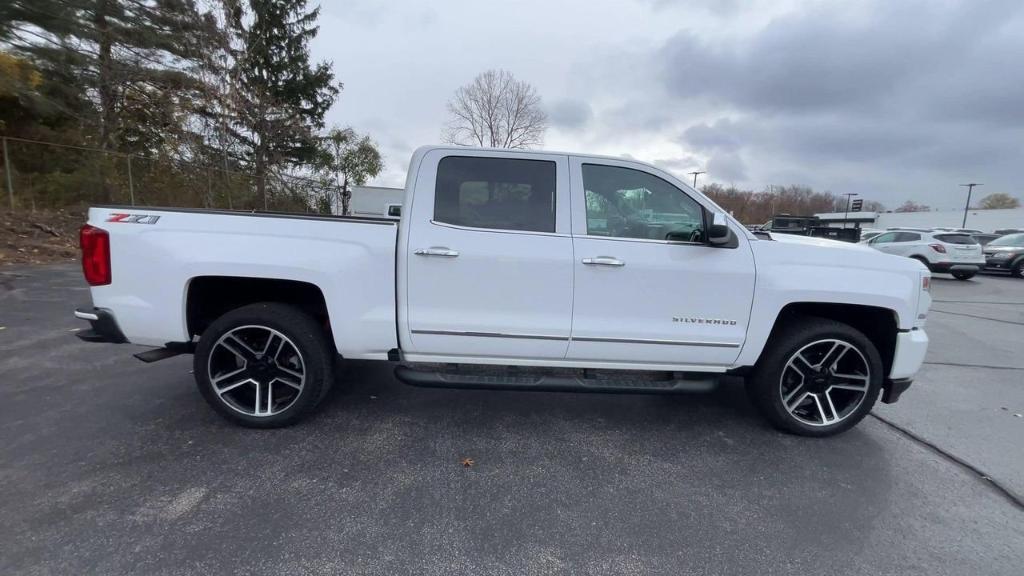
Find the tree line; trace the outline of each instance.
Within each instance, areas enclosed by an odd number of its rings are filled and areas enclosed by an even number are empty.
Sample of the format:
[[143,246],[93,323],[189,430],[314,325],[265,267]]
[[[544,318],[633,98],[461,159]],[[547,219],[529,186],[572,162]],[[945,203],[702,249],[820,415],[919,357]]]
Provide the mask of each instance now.
[[[809,187],[800,185],[770,186],[764,191],[743,190],[735,187],[712,183],[702,187],[701,191],[743,223],[748,224],[757,224],[764,223],[777,214],[786,214],[804,216],[829,212],[843,212],[847,207],[847,197],[826,191],[816,191]],[[876,201],[864,200],[862,211],[884,211],[884,206]]]
[[[714,183],[701,187],[702,192],[745,224],[759,224],[767,221],[775,214],[786,214],[804,216],[829,212],[844,212],[847,207],[847,197],[826,191],[818,192],[809,187],[797,185],[781,186],[769,186],[766,190],[758,192]],[[1020,207],[1020,200],[1005,193],[993,193],[983,198],[973,209],[1000,209]],[[897,212],[916,212],[931,211],[931,206],[908,200],[892,211]],[[861,211],[880,212],[887,210],[884,205],[876,201],[864,200]]]
[[[34,153],[11,154],[19,179],[34,181],[40,202],[58,204],[80,189],[88,192],[81,202],[114,200],[125,178],[139,179],[126,157],[152,159],[134,164],[146,184],[145,197],[149,203],[169,202],[175,205],[220,205],[226,192],[239,207],[330,211],[335,205],[348,206],[348,188],[380,173],[384,163],[371,139],[348,128],[326,126],[325,118],[343,87],[328,62],[314,62],[308,44],[318,33],[319,8],[308,8],[306,0],[10,0],[0,5],[0,134],[16,138],[58,143],[82,148],[30,148]],[[85,154],[82,149],[98,149],[105,154]]]

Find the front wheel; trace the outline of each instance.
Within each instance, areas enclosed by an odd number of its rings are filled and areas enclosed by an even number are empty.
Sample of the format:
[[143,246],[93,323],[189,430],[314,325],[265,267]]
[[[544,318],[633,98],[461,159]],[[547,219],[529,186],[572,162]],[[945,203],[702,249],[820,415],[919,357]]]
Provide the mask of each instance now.
[[821,437],[840,433],[854,426],[867,415],[877,400],[883,380],[883,365],[877,349],[865,335],[849,325],[822,318],[802,317],[791,320],[791,325],[773,337],[751,375],[747,378],[747,388],[751,401],[770,423],[781,430],[799,435]]
[[951,273],[953,277],[959,280],[967,280],[974,277],[976,274],[976,272],[958,272],[956,271]]
[[233,422],[247,427],[272,428],[290,425],[312,411],[324,396],[333,380],[334,355],[323,330],[311,316],[294,307],[278,303],[256,303],[228,312],[213,322],[202,334],[194,358],[194,375],[199,389],[205,400],[221,415]]
[[1013,267],[1011,271],[1011,275],[1017,278],[1024,278],[1024,259],[1019,260]]

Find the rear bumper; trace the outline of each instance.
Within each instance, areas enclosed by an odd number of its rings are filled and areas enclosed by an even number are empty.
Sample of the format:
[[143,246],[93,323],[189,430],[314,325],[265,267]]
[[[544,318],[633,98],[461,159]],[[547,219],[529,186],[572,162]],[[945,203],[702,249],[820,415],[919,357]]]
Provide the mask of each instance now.
[[88,307],[77,308],[74,314],[77,319],[87,320],[90,324],[90,328],[76,332],[76,336],[85,341],[90,342],[113,343],[126,343],[127,341],[111,311],[102,308]]
[[931,272],[940,273],[948,273],[956,271],[969,272],[976,272],[985,267],[985,262],[947,262],[931,263],[928,267]]

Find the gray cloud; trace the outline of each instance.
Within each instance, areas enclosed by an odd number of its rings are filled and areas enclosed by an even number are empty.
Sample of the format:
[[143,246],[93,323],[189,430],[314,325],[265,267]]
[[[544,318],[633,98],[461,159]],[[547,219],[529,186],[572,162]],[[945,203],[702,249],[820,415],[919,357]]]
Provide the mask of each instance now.
[[736,182],[743,182],[748,179],[746,164],[743,159],[738,153],[732,152],[717,152],[709,158],[707,165],[707,173],[710,178],[714,180],[727,182],[731,183]]
[[578,130],[583,128],[590,122],[593,117],[593,112],[589,104],[579,100],[564,99],[556,102],[549,106],[547,111],[551,125],[555,127],[571,130]]
[[706,123],[696,124],[683,131],[682,140],[697,150],[708,151],[716,149],[733,150],[739,147],[740,141],[735,133],[736,125],[730,119],[722,118],[710,124]]
[[847,14],[831,5],[792,14],[775,20],[758,33],[737,42],[713,44],[698,38],[693,31],[682,31],[667,41],[658,55],[666,88],[678,98],[706,97],[713,100],[763,112],[812,112],[837,109],[878,112],[905,95],[905,89],[912,88],[919,97],[929,81],[948,86],[948,79],[975,75],[978,68],[987,69],[986,79],[999,70],[1010,73],[1023,45],[1018,34],[992,34],[1006,19],[1019,15],[1021,2],[976,0],[955,5],[879,2],[860,15]]
[[[1019,71],[1024,49],[1024,3],[1019,0],[864,0],[845,2],[749,0],[638,0],[626,11],[618,0],[524,0],[513,7],[494,3],[466,5],[437,0],[429,11],[380,9],[382,0],[357,0],[347,4],[324,3],[321,37],[314,46],[317,58],[331,59],[346,89],[330,121],[370,131],[387,154],[386,183],[400,185],[410,147],[436,141],[445,120],[444,104],[459,85],[486,68],[503,67],[534,84],[547,103],[551,124],[547,140],[552,148],[617,155],[628,153],[678,173],[707,168],[709,179],[759,189],[768,184],[805,184],[838,192],[853,192],[894,205],[911,198],[934,206],[955,206],[963,200],[956,186],[964,177],[985,182],[987,191],[1005,191],[1024,198],[1019,172],[1024,162],[1024,84]],[[395,32],[384,42],[381,31]],[[533,17],[541,9],[548,18]],[[579,24],[566,29],[567,19]]]

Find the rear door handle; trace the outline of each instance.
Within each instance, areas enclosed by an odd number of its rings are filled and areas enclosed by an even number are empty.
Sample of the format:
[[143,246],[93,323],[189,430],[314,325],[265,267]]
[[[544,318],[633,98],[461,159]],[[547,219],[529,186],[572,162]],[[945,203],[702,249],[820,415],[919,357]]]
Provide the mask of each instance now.
[[625,265],[625,262],[614,257],[608,256],[600,256],[592,258],[586,258],[582,259],[582,263],[586,265],[590,265],[611,266],[620,267]]
[[424,256],[437,256],[453,258],[458,256],[460,252],[444,247],[432,247],[428,248],[415,250],[413,254]]

